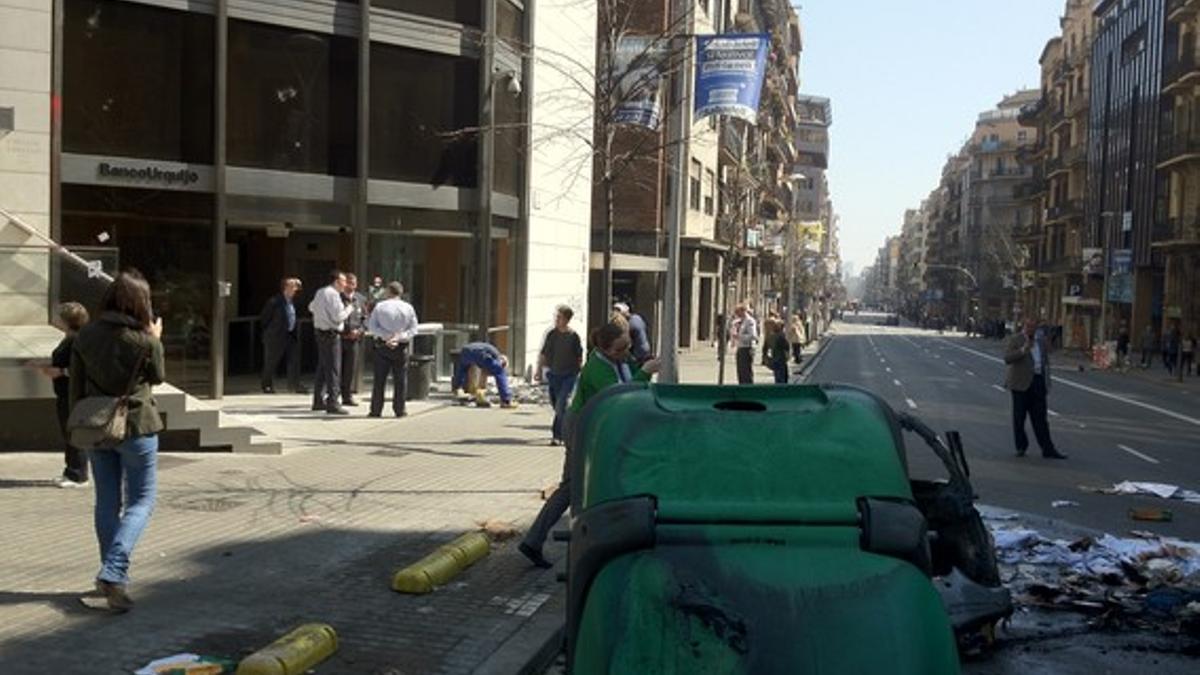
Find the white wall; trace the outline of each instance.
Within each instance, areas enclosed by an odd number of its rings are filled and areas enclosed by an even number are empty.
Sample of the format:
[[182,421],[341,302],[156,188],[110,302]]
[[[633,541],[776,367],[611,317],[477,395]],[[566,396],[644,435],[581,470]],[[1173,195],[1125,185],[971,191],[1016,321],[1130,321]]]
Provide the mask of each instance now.
[[[534,19],[532,73],[526,77],[533,90],[528,272],[525,302],[526,312],[526,365],[535,367],[545,331],[551,326],[556,306],[565,304],[575,309],[575,330],[586,336],[592,177],[592,162],[588,143],[593,131],[594,92],[583,90],[571,80],[587,81],[595,59],[597,18],[595,3],[585,2],[537,3]],[[586,73],[571,62],[588,64]]]
[[[50,192],[50,88],[51,84],[52,0],[0,0],[0,107],[15,107],[15,130],[0,140],[0,206],[45,232],[49,230]],[[0,222],[0,325],[45,324],[49,258],[43,253],[12,253],[12,246],[31,243],[23,232],[5,222]]]

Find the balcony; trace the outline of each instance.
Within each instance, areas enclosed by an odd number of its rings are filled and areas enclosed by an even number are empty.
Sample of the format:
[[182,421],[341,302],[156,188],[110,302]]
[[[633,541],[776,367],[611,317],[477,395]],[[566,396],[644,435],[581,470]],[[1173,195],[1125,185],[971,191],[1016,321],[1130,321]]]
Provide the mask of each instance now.
[[1014,197],[1018,200],[1032,200],[1039,197],[1047,191],[1047,186],[1044,180],[1035,175],[1030,180],[1022,182],[1014,187]]
[[1186,217],[1169,218],[1157,221],[1154,226],[1152,233],[1153,246],[1158,247],[1195,246],[1200,245],[1200,214]]
[[1071,147],[1063,153],[1062,158],[1063,162],[1066,167],[1073,167],[1082,164],[1086,164],[1087,158],[1087,147],[1085,143],[1080,143]]
[[1184,132],[1176,134],[1166,134],[1160,137],[1158,151],[1160,169],[1185,162],[1194,161],[1200,159],[1200,133],[1190,132]]
[[993,167],[987,170],[981,171],[977,169],[971,171],[971,177],[973,181],[989,181],[1027,179],[1033,177],[1033,173],[1025,167],[1013,166],[1008,166],[1004,167]]
[[1058,204],[1047,209],[1046,219],[1047,223],[1083,217],[1083,203],[1081,199],[1074,199]]
[[1200,67],[1195,50],[1189,49],[1175,59],[1167,58],[1164,63],[1162,79],[1164,92],[1200,76]]
[[1173,22],[1181,22],[1196,14],[1197,8],[1200,4],[1195,0],[1167,0],[1166,7],[1167,20]]
[[1085,115],[1090,111],[1090,96],[1086,91],[1076,95],[1067,107],[1067,116],[1073,118],[1082,114]]
[[1047,99],[1044,95],[1035,102],[1024,105],[1019,112],[1018,119],[1019,124],[1026,127],[1037,127],[1039,120],[1044,112],[1048,109],[1048,103]]
[[1028,225],[1023,227],[1013,229],[1012,234],[1014,240],[1018,243],[1029,244],[1039,242],[1042,238],[1042,230],[1038,227],[1034,225]]
[[1065,155],[1060,153],[1057,157],[1053,157],[1047,158],[1044,165],[1044,169],[1047,176],[1051,176],[1064,170],[1065,166]]
[[1044,261],[1041,266],[1041,272],[1053,275],[1078,274],[1083,270],[1083,263],[1082,256],[1070,255],[1066,255],[1055,259]]

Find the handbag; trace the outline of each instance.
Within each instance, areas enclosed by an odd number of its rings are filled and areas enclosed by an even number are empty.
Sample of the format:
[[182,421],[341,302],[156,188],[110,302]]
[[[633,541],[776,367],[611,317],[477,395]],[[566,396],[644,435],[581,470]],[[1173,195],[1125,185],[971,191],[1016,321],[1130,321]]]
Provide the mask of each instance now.
[[73,407],[67,421],[68,440],[71,446],[83,450],[110,449],[116,447],[126,440],[128,415],[128,403],[147,358],[147,352],[142,352],[133,370],[124,395],[118,397],[110,396],[90,396],[79,399]]

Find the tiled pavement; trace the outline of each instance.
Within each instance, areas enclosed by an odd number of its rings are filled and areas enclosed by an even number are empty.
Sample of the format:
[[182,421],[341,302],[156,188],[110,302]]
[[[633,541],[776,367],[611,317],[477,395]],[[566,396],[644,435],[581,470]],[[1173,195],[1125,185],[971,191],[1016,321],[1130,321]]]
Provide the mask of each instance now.
[[60,470],[58,457],[41,454],[0,455],[0,512],[4,513],[4,580],[0,581],[0,673],[127,673],[155,658],[184,651],[239,657],[304,621],[332,623],[342,640],[338,655],[318,668],[318,673],[469,673],[524,624],[534,611],[562,611],[554,572],[534,571],[507,542],[447,587],[427,596],[403,596],[389,590],[391,572],[488,518],[526,524],[540,507],[539,491],[561,471],[561,451],[547,445],[548,410],[533,406],[512,411],[440,408],[402,420],[328,419],[319,415],[292,415],[286,424],[304,446],[281,457],[247,457],[224,455],[162,455],[158,507],[133,560],[131,592],[138,607],[128,615],[112,616],[83,608],[77,597],[89,588],[98,564],[91,526],[92,490],[60,490],[43,481]]
[[[461,408],[437,401],[411,405],[408,419],[367,419],[361,406],[350,419],[307,412],[306,396],[229,397],[226,411],[249,419],[289,448],[282,457],[161,454],[157,509],[133,559],[131,591],[138,608],[119,617],[84,608],[78,597],[89,589],[98,564],[91,522],[92,490],[59,490],[47,481],[62,469],[54,454],[0,454],[0,513],[4,513],[3,578],[0,582],[0,674],[127,673],[159,657],[186,651],[238,658],[303,622],[320,621],[333,625],[342,640],[338,654],[317,668],[317,673],[409,674],[473,672],[537,613],[563,613],[563,596],[555,571],[534,571],[507,541],[448,586],[426,596],[404,596],[389,590],[391,572],[488,518],[525,526],[541,507],[540,491],[561,472],[561,450],[548,446],[549,409],[531,404],[515,410]],[[681,358],[683,381],[715,382],[717,361],[712,350],[698,350]],[[546,551],[554,560],[564,557],[563,545],[551,543]],[[726,367],[727,382],[734,379],[732,353]],[[769,382],[769,372],[759,367],[755,380]]]

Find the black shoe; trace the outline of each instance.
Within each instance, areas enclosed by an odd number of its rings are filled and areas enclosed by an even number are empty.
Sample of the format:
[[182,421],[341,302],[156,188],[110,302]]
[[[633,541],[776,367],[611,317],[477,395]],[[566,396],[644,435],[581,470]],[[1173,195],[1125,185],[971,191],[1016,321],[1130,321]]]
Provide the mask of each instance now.
[[357,401],[352,398],[347,398],[343,400],[342,405],[346,407],[356,407],[359,405]]
[[375,412],[369,412],[367,416],[370,418],[381,418],[381,413]]
[[518,545],[518,550],[535,566],[542,569],[549,569],[553,567],[553,563],[546,559],[541,551],[535,549],[523,542]]
[[1042,456],[1046,459],[1064,460],[1068,459],[1068,455],[1062,453],[1056,450],[1053,450],[1049,452],[1043,452]]
[[274,394],[276,393],[273,387],[271,386],[264,386],[261,391],[265,394]]
[[344,408],[340,407],[334,407],[326,409],[326,413],[332,415],[345,416],[350,415],[350,412]]
[[1017,458],[1025,457],[1026,455],[1027,450],[1025,449],[1017,449],[1015,454]]

